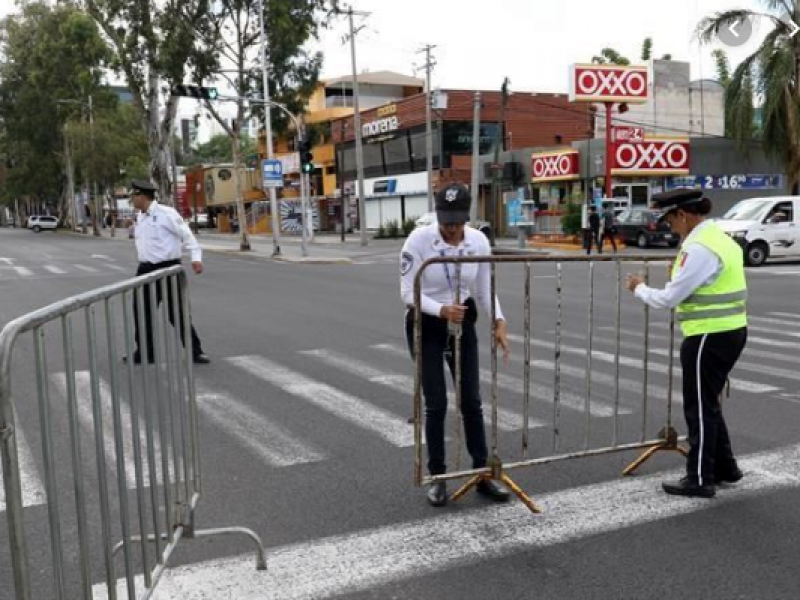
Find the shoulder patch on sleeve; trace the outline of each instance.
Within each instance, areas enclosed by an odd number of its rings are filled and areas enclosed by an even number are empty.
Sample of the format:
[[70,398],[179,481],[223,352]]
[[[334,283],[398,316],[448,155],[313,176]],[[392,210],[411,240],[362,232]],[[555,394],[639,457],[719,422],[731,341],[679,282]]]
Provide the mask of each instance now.
[[414,258],[411,253],[404,251],[401,255],[401,275],[406,275],[410,271],[413,266],[414,262]]

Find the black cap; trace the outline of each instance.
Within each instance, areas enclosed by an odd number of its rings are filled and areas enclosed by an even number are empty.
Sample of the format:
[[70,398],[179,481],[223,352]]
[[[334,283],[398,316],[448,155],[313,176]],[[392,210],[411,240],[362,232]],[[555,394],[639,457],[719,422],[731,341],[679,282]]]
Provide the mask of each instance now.
[[664,212],[660,220],[663,220],[668,213],[688,205],[696,204],[703,200],[703,195],[702,191],[693,189],[678,189],[667,192],[657,194],[652,197],[653,207]]
[[471,194],[465,185],[461,184],[450,184],[437,193],[435,201],[435,205],[437,216],[437,221],[444,224],[453,223],[464,223],[468,221],[470,217]]
[[140,180],[134,180],[131,182],[132,194],[141,193],[149,196],[154,198],[157,188],[153,183],[148,180]]

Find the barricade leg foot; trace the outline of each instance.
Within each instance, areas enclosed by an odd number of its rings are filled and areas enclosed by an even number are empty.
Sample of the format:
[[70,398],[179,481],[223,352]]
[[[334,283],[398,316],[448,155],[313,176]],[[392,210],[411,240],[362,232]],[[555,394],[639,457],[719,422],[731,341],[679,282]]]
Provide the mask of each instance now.
[[464,484],[455,492],[451,495],[450,500],[453,501],[457,501],[461,499],[467,492],[478,484],[484,477],[484,475],[476,475],[469,480]]
[[538,514],[542,512],[525,492],[505,473],[501,471],[500,473],[493,474],[480,474],[471,478],[450,496],[450,500],[454,502],[459,500],[471,489],[477,486],[481,481],[494,479],[503,482],[518,498],[522,502],[534,513]]
[[509,488],[519,499],[522,502],[528,507],[531,512],[538,514],[542,512],[541,510],[531,499],[506,473],[501,475],[501,481],[506,484]]
[[673,427],[669,426],[662,429],[659,435],[662,439],[662,441],[649,448],[626,467],[622,472],[623,477],[631,474],[656,453],[660,451],[671,451],[676,452],[684,456],[688,456],[688,450],[679,445],[677,432]]

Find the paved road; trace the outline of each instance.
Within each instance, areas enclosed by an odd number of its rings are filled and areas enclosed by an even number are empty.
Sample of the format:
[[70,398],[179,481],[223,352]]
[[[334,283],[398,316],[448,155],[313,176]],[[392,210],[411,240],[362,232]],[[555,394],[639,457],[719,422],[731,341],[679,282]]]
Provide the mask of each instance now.
[[[348,265],[289,264],[225,253],[206,253],[207,272],[191,277],[194,319],[214,363],[197,368],[205,485],[197,526],[244,525],[261,533],[270,551],[268,573],[256,573],[242,540],[205,540],[182,545],[158,598],[554,598],[638,598],[662,594],[690,598],[797,598],[800,580],[796,566],[800,461],[800,374],[796,369],[800,337],[800,314],[797,309],[800,266],[791,263],[749,271],[752,316],[751,339],[736,375],[726,408],[737,453],[745,457],[746,480],[710,501],[667,498],[659,490],[660,479],[679,472],[678,455],[659,455],[635,478],[620,480],[619,471],[635,454],[630,452],[556,463],[513,472],[514,477],[546,511],[534,517],[519,503],[496,507],[473,495],[440,511],[429,508],[412,481],[412,429],[404,422],[411,409],[409,382],[413,372],[404,347],[394,248],[386,245]],[[554,342],[559,310],[554,291],[558,273],[552,264],[535,266],[532,272],[533,302],[531,455],[580,449],[585,441],[584,403],[589,393],[591,444],[608,442],[617,411],[620,441],[634,441],[641,433],[644,366],[648,373],[646,435],[653,436],[664,419],[668,348],[665,316],[651,312],[649,353],[645,354],[642,333],[645,316],[640,306],[625,296],[618,323],[614,302],[618,275],[612,265],[595,265],[591,337],[589,333],[587,266],[563,265],[561,389],[557,438],[553,428]],[[124,278],[134,270],[132,244],[64,235],[35,235],[25,231],[0,231],[0,323],[60,298]],[[514,334],[511,367],[500,371],[500,451],[509,461],[520,456],[524,270],[516,266],[500,272],[499,289]],[[33,531],[43,536],[46,517],[35,408],[24,403],[18,407],[20,428],[30,450],[23,458],[26,512]],[[32,390],[25,348],[16,356],[15,387]],[[8,581],[8,550],[0,543],[0,580]],[[39,537],[32,554],[47,558],[47,539]],[[39,597],[49,597],[45,580],[38,579]],[[653,280],[663,280],[663,268],[652,267]],[[103,580],[100,560],[94,564],[98,585]],[[593,373],[587,389],[588,356]],[[490,365],[484,342],[484,368]],[[619,345],[619,377],[615,356]]]

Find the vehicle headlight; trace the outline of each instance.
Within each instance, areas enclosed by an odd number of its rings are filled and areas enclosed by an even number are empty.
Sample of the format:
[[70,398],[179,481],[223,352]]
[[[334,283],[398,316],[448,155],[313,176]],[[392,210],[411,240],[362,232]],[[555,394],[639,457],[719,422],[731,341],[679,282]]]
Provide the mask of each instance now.
[[744,231],[739,231],[729,232],[729,234],[733,239],[738,240],[743,240],[746,238],[746,234],[747,232],[743,230]]

